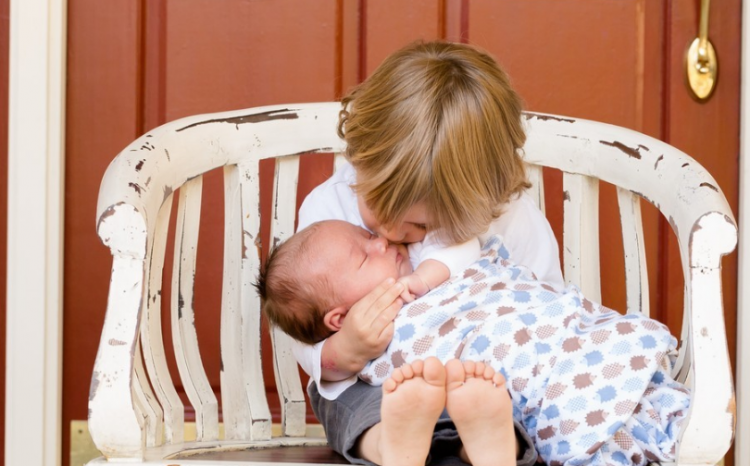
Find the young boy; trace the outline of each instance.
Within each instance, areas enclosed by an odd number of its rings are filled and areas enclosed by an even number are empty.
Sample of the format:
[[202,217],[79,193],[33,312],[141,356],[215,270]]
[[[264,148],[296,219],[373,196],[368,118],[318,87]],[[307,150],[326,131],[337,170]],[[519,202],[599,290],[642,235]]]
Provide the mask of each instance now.
[[[501,234],[517,262],[530,268],[540,278],[556,286],[563,287],[557,244],[547,220],[524,191],[528,186],[521,154],[525,138],[521,112],[521,99],[511,86],[508,77],[491,56],[465,44],[430,42],[412,44],[390,55],[372,74],[343,99],[338,132],[347,142],[346,162],[330,179],[311,192],[300,207],[298,231],[317,221],[335,219],[350,222],[395,243],[421,243],[425,257],[443,263],[452,272],[462,267],[463,249],[455,247],[478,237],[481,242],[493,234]],[[381,391],[358,380],[356,374],[372,359],[383,353],[395,330],[392,322],[402,303],[403,286],[383,284],[353,305],[340,331],[313,346],[296,341],[292,350],[301,367],[311,376],[308,391],[313,409],[324,428],[331,446],[353,463],[384,464],[383,452],[403,451],[412,444],[409,436],[383,438],[379,420]],[[522,451],[517,466],[531,466],[537,459],[533,447]],[[451,427],[450,419],[442,415],[438,425]],[[450,441],[435,437],[434,449]],[[454,435],[452,448],[457,451],[462,445]],[[410,428],[406,421],[395,430]]]
[[[392,370],[417,358],[436,357],[444,361],[454,358],[483,361],[509,379],[516,420],[522,420],[544,460],[551,464],[647,463],[647,461],[673,461],[679,426],[687,411],[690,397],[685,388],[671,380],[668,355],[677,343],[662,324],[639,315],[624,316],[586,300],[574,286],[560,292],[538,280],[524,268],[511,263],[499,237],[492,238],[485,247],[484,256],[446,284],[399,312],[394,340],[385,353],[371,362],[359,375],[370,383],[395,385],[389,378]],[[268,318],[292,334],[298,329],[282,327],[289,321],[305,321],[319,327],[321,338],[340,329],[350,307],[384,278],[397,279],[411,272],[399,250],[361,229],[342,222],[322,222],[302,231],[298,241],[290,240],[292,247],[280,246],[269,261],[263,280]],[[329,301],[318,309],[293,297],[295,289],[307,289]],[[292,307],[278,306],[276,294],[283,289],[291,299]],[[484,425],[484,442],[501,439]],[[281,316],[290,309],[300,313],[289,318]]]

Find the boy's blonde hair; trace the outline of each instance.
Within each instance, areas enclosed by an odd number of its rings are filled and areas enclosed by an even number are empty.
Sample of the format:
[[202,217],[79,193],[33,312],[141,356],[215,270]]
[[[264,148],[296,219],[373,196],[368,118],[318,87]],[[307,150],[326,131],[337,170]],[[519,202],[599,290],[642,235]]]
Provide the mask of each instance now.
[[325,324],[323,317],[332,307],[334,296],[332,288],[325,276],[315,276],[310,274],[311,268],[309,262],[314,246],[314,237],[319,225],[314,224],[296,234],[273,250],[261,271],[255,286],[263,302],[262,310],[270,322],[298,341],[309,344],[314,344],[325,339],[333,333]]
[[515,194],[529,187],[519,150],[526,140],[521,118],[521,99],[512,88],[507,76],[489,55],[467,45],[439,42],[412,44],[389,56],[372,75],[342,100],[338,132],[348,143],[347,156],[357,173],[356,191],[381,224],[391,226],[399,221],[411,206],[422,200],[431,215],[428,228],[436,231],[443,240],[452,243],[463,242],[486,231],[492,221],[499,216],[501,207]]

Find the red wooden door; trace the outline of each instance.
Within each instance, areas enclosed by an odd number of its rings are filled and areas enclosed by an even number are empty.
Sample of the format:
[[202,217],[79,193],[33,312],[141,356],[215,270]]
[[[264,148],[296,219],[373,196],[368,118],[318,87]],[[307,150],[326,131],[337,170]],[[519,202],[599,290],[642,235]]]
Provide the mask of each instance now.
[[[738,200],[740,0],[713,2],[710,35],[719,55],[721,78],[714,96],[703,105],[691,99],[684,85],[683,52],[697,30],[697,2],[650,0],[560,2],[556,0],[322,0],[310,3],[291,0],[224,1],[198,0],[109,1],[69,0],[68,85],[65,250],[63,460],[68,460],[69,421],[86,418],[90,377],[104,315],[111,259],[95,234],[95,205],[100,179],[108,163],[124,145],[154,126],[186,115],[278,103],[334,100],[368,75],[386,55],[415,39],[444,39],[473,43],[491,52],[510,74],[528,109],[599,120],[635,129],[667,141],[695,157],[714,175],[736,212]],[[219,387],[219,313],[222,234],[212,225],[222,225],[221,175],[206,177],[203,219],[200,234],[195,305],[200,348],[210,381]],[[647,207],[644,211],[653,311],[679,335],[682,294],[681,267],[668,224]],[[621,310],[625,305],[619,220],[612,190],[603,185],[601,206],[603,302]],[[730,351],[734,352],[736,313],[736,257],[724,261],[724,291]],[[301,197],[330,173],[330,156],[321,156],[301,166]],[[548,174],[547,213],[559,239],[562,222],[560,176]],[[271,166],[262,167],[266,208],[270,201]],[[265,372],[269,394],[275,393],[270,366]]]

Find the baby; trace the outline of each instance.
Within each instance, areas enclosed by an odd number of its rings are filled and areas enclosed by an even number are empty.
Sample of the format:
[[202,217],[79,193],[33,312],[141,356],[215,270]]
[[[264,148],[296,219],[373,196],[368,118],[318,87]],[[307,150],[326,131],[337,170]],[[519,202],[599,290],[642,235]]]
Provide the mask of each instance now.
[[[269,320],[294,338],[311,344],[324,339],[340,329],[352,306],[377,286],[389,285],[386,279],[399,280],[405,293],[416,294],[409,284],[409,278],[415,278],[406,246],[392,244],[349,222],[330,220],[312,224],[275,249],[269,258],[256,286],[264,302],[263,310]],[[482,362],[452,360],[445,364],[434,357],[425,357],[402,365],[392,371],[384,382],[381,415],[384,435],[408,436],[413,443],[425,442],[425,447],[415,449],[424,452],[434,436],[448,444],[451,439],[450,429],[435,430],[438,417],[446,410],[463,445],[457,454],[465,463],[507,466],[515,465],[519,447],[518,437],[533,451],[529,438],[514,426],[510,401],[503,376]],[[439,272],[444,265],[436,261],[431,267]],[[424,465],[426,458],[420,458],[415,463]],[[430,288],[436,287],[440,282],[433,282]],[[425,269],[420,264],[417,273]],[[477,399],[485,400],[480,406]]]
[[[688,390],[671,380],[669,356],[676,342],[662,324],[639,315],[622,315],[586,300],[574,286],[560,292],[538,280],[524,268],[511,263],[499,237],[494,237],[485,245],[483,258],[449,281],[403,309],[396,320],[394,340],[383,355],[366,366],[359,376],[370,383],[388,383],[393,370],[418,358],[458,359],[480,361],[505,376],[513,403],[513,417],[527,428],[540,454],[548,464],[619,463],[645,464],[650,461],[672,461],[680,424],[689,406]],[[266,308],[269,318],[294,337],[324,338],[339,329],[350,305],[387,277],[400,279],[411,274],[403,249],[391,246],[358,228],[337,223],[321,223],[301,238],[277,249],[266,270]],[[286,281],[286,297],[293,306],[275,306],[281,281]]]
[[347,222],[331,220],[316,223],[296,234],[281,246],[275,249],[261,278],[261,289],[265,289],[264,311],[270,320],[295,339],[310,344],[321,341],[340,329],[343,321],[350,307],[387,278],[401,281],[404,285],[404,300],[409,302],[448,279],[448,268],[436,260],[429,260],[426,268],[421,264],[414,273],[407,248],[403,245],[391,244],[386,240]]

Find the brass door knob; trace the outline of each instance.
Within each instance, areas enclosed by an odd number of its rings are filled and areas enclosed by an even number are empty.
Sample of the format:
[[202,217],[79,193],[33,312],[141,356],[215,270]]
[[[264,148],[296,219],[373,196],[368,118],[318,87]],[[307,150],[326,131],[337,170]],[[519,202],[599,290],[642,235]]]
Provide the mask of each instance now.
[[691,44],[688,49],[686,58],[687,78],[689,86],[695,98],[701,101],[705,101],[711,96],[716,84],[718,69],[717,55],[713,46],[708,38],[708,24],[710,4],[710,0],[701,0],[701,10],[699,30],[699,35]]

